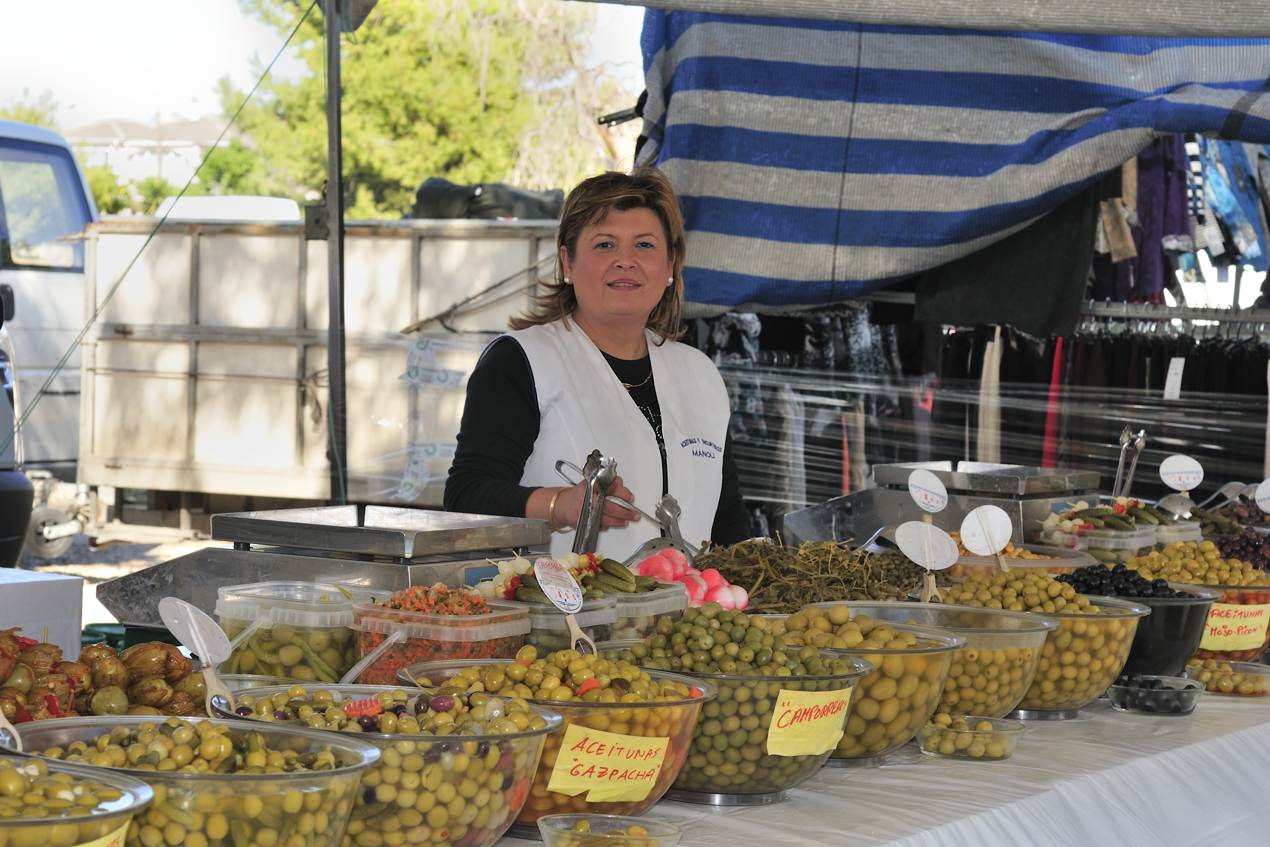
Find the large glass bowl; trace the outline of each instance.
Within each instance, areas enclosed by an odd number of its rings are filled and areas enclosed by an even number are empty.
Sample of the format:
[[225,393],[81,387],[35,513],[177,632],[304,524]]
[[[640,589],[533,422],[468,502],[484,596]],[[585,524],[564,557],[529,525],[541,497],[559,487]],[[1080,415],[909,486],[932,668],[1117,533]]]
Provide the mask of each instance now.
[[[57,817],[0,817],[0,845],[7,847],[54,847],[85,844],[127,829],[131,820],[153,802],[154,793],[146,783],[127,775],[69,763],[46,761],[49,774],[63,774],[72,777],[77,784],[92,782],[115,789],[121,794],[118,799],[103,802],[89,812]],[[18,766],[31,762],[29,758],[0,753],[0,762],[8,762]]]
[[1018,717],[1037,719],[1062,719],[1075,717],[1079,709],[1097,699],[1118,677],[1125,665],[1140,619],[1152,613],[1151,609],[1143,605],[1113,598],[1089,596],[1090,603],[1100,609],[1098,614],[1053,613],[1042,616],[1059,622],[1059,627],[1048,635],[1035,678],[1019,705]]
[[965,645],[952,652],[950,667],[937,711],[957,715],[971,714],[991,718],[1004,717],[1019,703],[1035,676],[1047,634],[1058,627],[1057,622],[1029,613],[941,604],[903,601],[846,601],[852,615],[866,615],[892,623],[905,623],[933,627],[964,639]]
[[[530,700],[563,717],[560,729],[549,735],[525,805],[512,828],[513,835],[536,838],[538,818],[548,814],[589,813],[638,816],[651,808],[666,792],[679,774],[687,759],[694,729],[703,706],[714,700],[717,694],[717,686],[686,676],[649,669],[649,677],[676,682],[697,690],[699,695],[684,700],[647,703],[603,703],[599,702]],[[558,763],[564,768],[569,762],[569,752],[560,750],[570,726],[630,736],[668,739],[667,746],[651,790],[640,800],[588,801],[586,791],[574,795],[548,790]],[[403,683],[428,680],[439,687],[464,668],[507,664],[497,660],[455,660],[414,665],[401,669],[400,678]]]
[[[229,847],[269,843],[286,846],[295,835],[305,847],[340,847],[363,775],[381,758],[377,747],[352,736],[281,725],[256,725],[210,718],[181,718],[187,722],[214,721],[238,732],[259,731],[268,748],[306,752],[332,749],[338,765],[332,770],[270,774],[223,774],[94,767],[103,774],[120,773],[141,780],[154,790],[154,804],[135,819],[126,839],[126,847],[178,847],[189,844]],[[64,747],[76,741],[88,743],[120,726],[133,731],[144,724],[161,724],[164,720],[151,717],[106,716],[65,718],[24,723],[20,731],[28,754]]]
[[[381,751],[381,761],[367,772],[350,819],[344,847],[353,847],[368,842],[391,844],[398,833],[406,833],[408,843],[422,842],[453,847],[490,847],[507,831],[524,805],[547,735],[561,727],[561,716],[540,706],[531,706],[547,723],[542,728],[504,735],[458,735],[354,733],[353,737],[372,743]],[[369,685],[309,685],[303,687],[309,695],[325,690],[342,699],[366,700],[386,691],[402,691],[414,696],[419,688]],[[290,692],[293,684],[253,690],[247,694],[254,701]],[[213,708],[221,716],[254,720],[265,726],[279,724],[233,713],[223,701],[214,699]],[[457,796],[467,800],[455,811],[443,798]],[[477,788],[472,797],[463,797],[473,785]]]

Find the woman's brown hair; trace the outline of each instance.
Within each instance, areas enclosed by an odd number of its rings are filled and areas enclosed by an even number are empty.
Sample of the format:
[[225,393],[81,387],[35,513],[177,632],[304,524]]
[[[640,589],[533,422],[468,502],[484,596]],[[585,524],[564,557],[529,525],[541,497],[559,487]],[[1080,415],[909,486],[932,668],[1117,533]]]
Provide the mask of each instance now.
[[578,305],[572,284],[565,283],[563,267],[559,255],[561,246],[566,249],[571,259],[576,255],[577,242],[583,228],[601,220],[612,210],[624,211],[637,208],[649,208],[661,221],[672,258],[673,285],[669,285],[648,319],[646,326],[664,339],[675,340],[682,334],[683,273],[685,244],[682,214],[669,180],[657,168],[641,167],[628,174],[613,171],[584,180],[573,189],[565,200],[557,233],[557,256],[553,282],[539,281],[545,292],[535,297],[529,312],[510,320],[511,329],[522,329],[555,321],[572,314]]

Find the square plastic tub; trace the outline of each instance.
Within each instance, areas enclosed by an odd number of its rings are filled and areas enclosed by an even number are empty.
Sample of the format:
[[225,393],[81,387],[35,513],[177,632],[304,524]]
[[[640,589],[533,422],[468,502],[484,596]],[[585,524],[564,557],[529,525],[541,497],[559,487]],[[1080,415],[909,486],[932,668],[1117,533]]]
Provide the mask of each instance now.
[[472,615],[435,614],[390,608],[382,605],[359,603],[352,607],[361,663],[370,660],[357,677],[365,684],[396,685],[398,669],[412,664],[453,659],[513,658],[531,629],[529,612],[523,605],[489,600],[490,611],[486,614]]
[[1143,554],[1151,550],[1156,545],[1157,527],[1143,526],[1131,531],[1103,529],[1098,528],[1069,532],[1056,528],[1045,529],[1041,537],[1045,543],[1086,552],[1101,562],[1115,564]]
[[678,583],[662,583],[660,587],[650,592],[635,594],[614,594],[617,605],[612,637],[616,639],[643,639],[654,633],[659,618],[668,617],[673,621],[680,618],[687,607],[689,600],[685,586]]
[[338,586],[325,583],[293,581],[270,581],[257,583],[220,587],[215,608],[216,617],[235,646],[230,657],[218,670],[226,673],[262,675],[305,681],[335,683],[357,662],[351,602]]
[[1193,712],[1204,691],[1204,685],[1196,680],[1183,677],[1152,675],[1139,675],[1122,679],[1108,688],[1107,695],[1113,709],[1122,712],[1171,716],[1189,715]]
[[[530,628],[524,642],[537,648],[541,655],[572,647],[565,614],[554,606],[516,601],[506,601],[511,605],[523,607],[528,611]],[[585,601],[581,609],[575,616],[578,626],[595,642],[611,640],[614,625],[617,618],[617,602],[610,596]]]
[[1200,542],[1205,539],[1199,522],[1188,520],[1179,520],[1171,525],[1161,525],[1156,528],[1156,534],[1157,544],[1163,546],[1178,542]]

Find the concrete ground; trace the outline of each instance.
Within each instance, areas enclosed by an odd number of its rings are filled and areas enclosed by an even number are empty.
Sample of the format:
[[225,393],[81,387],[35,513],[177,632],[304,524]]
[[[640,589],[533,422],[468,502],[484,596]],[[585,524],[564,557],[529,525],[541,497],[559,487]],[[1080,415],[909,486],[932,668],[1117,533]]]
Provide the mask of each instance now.
[[37,571],[72,575],[84,578],[82,617],[82,626],[97,623],[116,623],[116,619],[97,600],[95,592],[97,584],[116,577],[125,575],[168,560],[220,543],[207,540],[187,540],[164,543],[115,543],[96,548],[89,547],[85,536],[79,535],[65,554],[51,561],[37,560],[24,553],[21,567]]

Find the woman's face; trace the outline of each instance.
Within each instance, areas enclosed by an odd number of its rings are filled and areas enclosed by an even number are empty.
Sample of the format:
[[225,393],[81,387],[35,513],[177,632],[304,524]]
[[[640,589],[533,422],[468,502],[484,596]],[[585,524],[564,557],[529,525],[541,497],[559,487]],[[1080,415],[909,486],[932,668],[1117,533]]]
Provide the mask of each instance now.
[[612,210],[601,220],[583,228],[577,240],[575,255],[571,259],[565,247],[560,248],[562,265],[574,288],[577,301],[577,317],[584,322],[603,323],[621,322],[626,319],[643,326],[665,292],[672,274],[672,259],[660,219],[652,209],[635,208],[623,211]]

